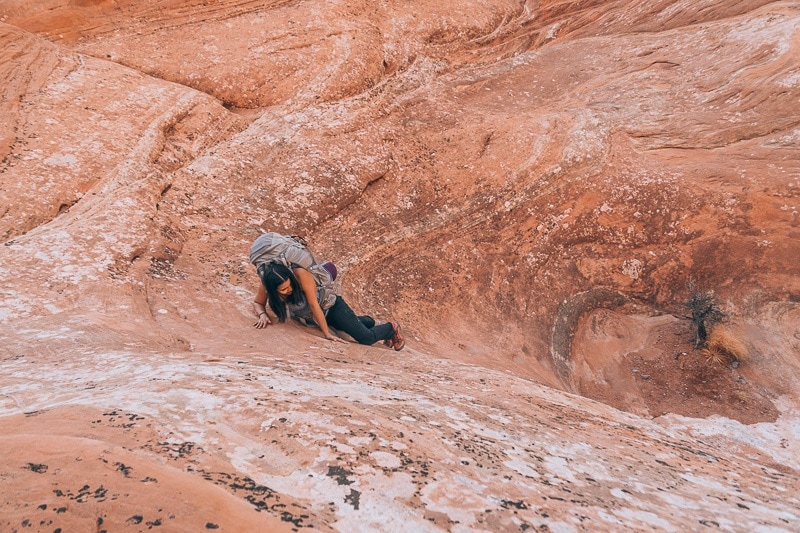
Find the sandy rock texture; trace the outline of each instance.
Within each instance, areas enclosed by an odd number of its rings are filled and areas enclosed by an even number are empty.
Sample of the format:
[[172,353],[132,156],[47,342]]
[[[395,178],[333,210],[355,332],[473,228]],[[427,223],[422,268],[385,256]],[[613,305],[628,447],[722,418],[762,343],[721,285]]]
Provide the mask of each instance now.
[[[45,0],[0,0],[0,458],[0,531],[142,530],[503,531],[527,530],[796,531],[800,526],[800,127],[800,2],[554,1],[380,2]],[[409,347],[398,353],[385,347],[332,344],[295,323],[254,330],[251,301],[259,282],[246,257],[252,240],[267,230],[304,235],[318,256],[338,264],[342,294],[356,310],[403,323]],[[738,354],[733,358],[697,348],[687,302],[697,292],[711,294],[726,316],[715,334]]]

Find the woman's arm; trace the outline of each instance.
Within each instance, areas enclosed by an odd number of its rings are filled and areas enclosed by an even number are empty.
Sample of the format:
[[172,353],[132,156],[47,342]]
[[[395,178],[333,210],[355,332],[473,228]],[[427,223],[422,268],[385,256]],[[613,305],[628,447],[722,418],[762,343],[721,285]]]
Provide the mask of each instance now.
[[260,329],[267,327],[268,325],[272,323],[266,308],[267,297],[266,292],[262,284],[260,284],[254,301],[253,302],[253,308],[258,317],[258,321],[253,326]]
[[314,320],[321,330],[325,338],[329,340],[340,341],[345,342],[345,341],[331,334],[323,311],[317,299],[317,286],[313,277],[308,271],[303,268],[295,268],[293,271],[305,295],[313,315]]

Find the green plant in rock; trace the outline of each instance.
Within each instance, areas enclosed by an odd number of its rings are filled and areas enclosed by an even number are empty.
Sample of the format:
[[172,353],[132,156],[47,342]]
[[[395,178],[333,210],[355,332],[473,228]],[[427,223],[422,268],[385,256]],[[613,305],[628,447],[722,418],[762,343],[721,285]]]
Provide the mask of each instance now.
[[708,338],[708,335],[713,326],[723,320],[726,316],[719,306],[716,297],[712,291],[704,291],[697,288],[693,280],[689,282],[689,292],[690,296],[687,305],[691,313],[691,320],[695,329],[696,334],[695,343],[695,348],[699,348],[705,345]]

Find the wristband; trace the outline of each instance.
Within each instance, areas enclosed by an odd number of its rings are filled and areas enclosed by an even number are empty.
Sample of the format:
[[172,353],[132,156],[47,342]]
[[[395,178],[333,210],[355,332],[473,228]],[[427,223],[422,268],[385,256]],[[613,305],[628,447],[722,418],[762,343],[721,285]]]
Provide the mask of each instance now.
[[261,315],[265,315],[268,313],[264,312],[260,312],[258,316],[260,317]]

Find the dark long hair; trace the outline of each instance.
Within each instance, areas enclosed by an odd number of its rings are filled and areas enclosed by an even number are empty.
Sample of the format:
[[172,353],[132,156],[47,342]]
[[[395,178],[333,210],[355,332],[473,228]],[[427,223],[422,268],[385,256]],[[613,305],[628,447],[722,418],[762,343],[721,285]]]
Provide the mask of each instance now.
[[[291,270],[280,263],[272,262],[268,264],[262,265],[258,268],[258,272],[267,295],[270,308],[275,314],[280,322],[285,322],[287,316],[286,301],[294,304],[299,303],[303,297],[299,283]],[[277,291],[278,286],[288,279],[291,283],[292,293],[285,301]]]

